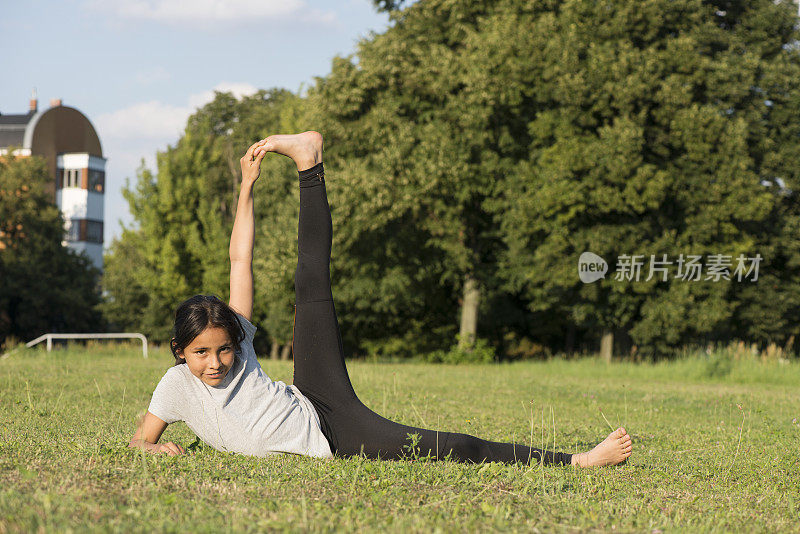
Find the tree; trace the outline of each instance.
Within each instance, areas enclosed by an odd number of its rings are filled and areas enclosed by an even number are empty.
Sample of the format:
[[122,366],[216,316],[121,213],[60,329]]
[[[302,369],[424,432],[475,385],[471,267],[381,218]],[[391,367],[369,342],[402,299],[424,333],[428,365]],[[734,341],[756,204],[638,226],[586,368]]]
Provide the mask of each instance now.
[[[798,57],[789,44],[797,39],[795,9],[787,3],[685,0],[626,3],[601,0],[597,2],[566,1],[554,12],[541,14],[525,9],[488,21],[485,33],[496,37],[479,69],[503,81],[513,114],[527,119],[526,133],[516,140],[528,148],[528,157],[512,172],[504,203],[503,234],[508,250],[501,263],[508,290],[524,292],[533,311],[548,311],[595,337],[602,331],[607,348],[614,331],[624,334],[647,353],[659,356],[684,343],[725,339],[744,331],[777,334],[798,304],[797,255],[784,248],[797,220],[796,196],[782,194],[774,184],[777,176],[797,192]],[[666,252],[676,261],[678,254],[763,256],[771,291],[764,292],[765,284],[654,279],[623,284],[610,277],[592,284],[581,284],[576,271],[579,254],[589,250],[609,260],[612,275],[618,257],[635,254],[662,259]],[[776,292],[785,297],[767,329],[758,314],[774,305]],[[492,63],[492,51],[508,48],[501,39],[516,46],[518,53],[502,56],[508,61]]]
[[124,229],[121,238],[114,240],[104,258],[104,273],[102,279],[102,284],[108,295],[100,305],[100,309],[109,322],[111,328],[116,331],[146,331],[152,335],[153,328],[145,328],[142,319],[151,315],[142,312],[150,307],[150,296],[141,281],[137,280],[137,274],[141,274],[141,269],[144,265],[141,253],[142,247],[142,234],[129,229]]
[[58,209],[45,188],[50,181],[45,162],[38,157],[20,158],[9,156],[0,160],[0,342],[11,336],[26,341],[48,332],[82,332],[103,330],[103,325],[96,307],[99,301],[97,271],[86,256],[77,254],[62,245],[64,234],[64,222]]
[[337,227],[334,262],[337,303],[341,305],[346,337],[366,350],[409,354],[440,347],[458,331],[460,313],[460,341],[469,347],[476,334],[479,306],[485,311],[497,295],[497,282],[494,275],[499,239],[493,213],[486,205],[503,186],[506,168],[497,154],[508,141],[503,127],[491,113],[492,109],[474,90],[475,71],[471,58],[482,43],[475,36],[478,23],[494,11],[484,3],[437,0],[415,3],[393,14],[395,24],[384,33],[361,42],[356,57],[335,59],[331,73],[317,83],[308,96],[325,137],[329,164],[338,185],[330,189]]
[[391,12],[400,9],[406,2],[406,0],[373,0],[373,3],[376,7],[378,11]]

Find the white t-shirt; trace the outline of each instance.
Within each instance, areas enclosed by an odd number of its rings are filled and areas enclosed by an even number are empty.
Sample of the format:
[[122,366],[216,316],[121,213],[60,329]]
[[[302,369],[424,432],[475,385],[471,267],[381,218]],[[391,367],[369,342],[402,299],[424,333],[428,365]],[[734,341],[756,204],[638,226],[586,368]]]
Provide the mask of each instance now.
[[328,442],[322,432],[317,412],[308,399],[297,389],[280,381],[272,381],[263,371],[256,357],[252,342],[257,328],[242,316],[237,314],[245,332],[245,337],[236,353],[233,366],[218,386],[210,386],[192,374],[185,363],[171,367],[159,382],[153,394],[148,411],[168,423],[183,421],[205,443],[218,450],[257,456],[265,456],[278,453],[291,453],[319,457],[331,457],[332,453]]

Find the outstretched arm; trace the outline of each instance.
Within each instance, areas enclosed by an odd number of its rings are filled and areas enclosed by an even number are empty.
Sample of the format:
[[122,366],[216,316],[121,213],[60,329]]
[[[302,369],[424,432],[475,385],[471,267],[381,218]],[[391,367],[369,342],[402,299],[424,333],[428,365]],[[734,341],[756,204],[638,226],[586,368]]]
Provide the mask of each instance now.
[[240,161],[242,172],[242,181],[230,243],[229,252],[231,264],[230,283],[230,307],[251,321],[253,303],[253,284],[252,261],[255,229],[253,191],[253,186],[260,173],[260,164],[266,152],[262,150],[256,150],[266,141],[262,140],[252,145]]

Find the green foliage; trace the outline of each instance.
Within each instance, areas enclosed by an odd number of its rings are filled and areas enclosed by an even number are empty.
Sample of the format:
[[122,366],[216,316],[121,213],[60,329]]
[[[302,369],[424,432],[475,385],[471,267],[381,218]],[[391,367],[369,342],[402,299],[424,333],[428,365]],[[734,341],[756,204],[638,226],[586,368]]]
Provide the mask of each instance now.
[[710,378],[721,378],[730,375],[733,368],[733,360],[730,355],[724,352],[716,352],[708,357],[704,374]]
[[102,284],[108,295],[100,305],[100,309],[109,322],[111,329],[117,331],[128,331],[151,330],[143,328],[145,319],[150,315],[141,313],[150,306],[151,301],[150,296],[136,276],[143,274],[142,242],[142,234],[125,228],[121,237],[112,243],[104,259],[104,269]]
[[405,4],[406,0],[373,0],[373,3],[378,11],[382,11],[391,12],[399,9]]
[[[475,86],[476,73],[473,56],[483,43],[476,35],[479,20],[492,12],[484,3],[434,0],[414,3],[396,15],[396,23],[383,34],[361,42],[356,57],[335,59],[331,72],[309,92],[310,110],[327,140],[326,153],[337,187],[330,187],[331,201],[336,211],[335,251],[336,297],[343,310],[344,335],[352,345],[365,347],[364,339],[393,346],[398,331],[413,333],[412,342],[402,350],[406,355],[447,347],[455,335],[465,276],[473,276],[478,280],[483,303],[492,303],[497,290],[496,257],[500,244],[493,212],[485,205],[504,185],[507,167],[497,154],[504,126],[497,124],[490,105],[481,98],[482,88]],[[493,316],[485,305],[484,316]]]
[[[595,2],[532,3],[504,1],[491,4],[432,0],[413,4],[393,15],[396,24],[383,34],[362,42],[355,57],[335,59],[332,71],[310,94],[346,196],[333,199],[345,226],[339,243],[337,296],[345,309],[343,323],[356,318],[350,311],[372,309],[375,314],[347,325],[371,346],[397,347],[395,331],[419,329],[408,354],[436,345],[431,326],[443,330],[456,314],[463,276],[474,272],[482,286],[481,328],[500,338],[512,333],[559,346],[570,328],[592,344],[604,327],[629,335],[643,355],[662,355],[687,342],[727,338],[745,328],[761,341],[785,340],[799,329],[800,291],[794,248],[777,245],[792,241],[798,218],[796,210],[798,95],[798,56],[789,45],[796,37],[793,12],[788,4],[651,0],[644,3]],[[622,284],[610,279],[584,286],[574,272],[579,254],[587,249],[613,261],[622,254],[690,254],[763,255],[761,284],[661,281]]]
[[8,336],[27,341],[47,332],[82,332],[104,330],[100,315],[96,309],[99,301],[97,271],[86,256],[77,254],[62,245],[64,234],[64,221],[46,188],[52,181],[44,161],[37,157],[17,158],[11,156],[6,159],[0,158],[0,346]]
[[407,434],[408,443],[402,446],[405,459],[412,461],[427,460],[425,461],[432,459],[431,451],[427,450],[426,456],[422,456],[420,453],[419,443],[421,439],[420,435],[416,432]]
[[[603,327],[627,331],[644,354],[666,354],[685,342],[727,338],[744,330],[760,340],[784,341],[798,331],[798,264],[795,238],[787,228],[797,228],[798,153],[797,142],[800,57],[788,44],[798,39],[795,8],[788,3],[683,1],[609,2],[563,2],[556,12],[537,13],[522,5],[484,21],[489,54],[475,57],[488,80],[503,80],[503,98],[495,99],[504,115],[514,115],[523,125],[514,140],[528,152],[511,173],[503,202],[502,234],[507,247],[500,269],[508,291],[522,291],[532,311],[546,311],[596,336]],[[680,254],[762,255],[759,282],[693,282],[655,277],[648,282],[618,282],[611,276],[593,284],[582,284],[576,275],[578,256],[588,250],[606,258],[613,274],[617,257],[624,254],[669,255],[674,262]],[[789,190],[776,185],[778,176]],[[496,54],[514,48],[516,53]]]
[[[648,0],[640,2],[423,0],[411,3],[377,0],[376,7],[391,12],[392,27],[361,42],[354,56],[334,59],[329,75],[319,78],[306,99],[278,89],[238,100],[224,93],[191,117],[181,141],[158,156],[158,177],[143,169],[128,198],[137,223],[112,250],[126,260],[109,260],[107,313],[121,322],[137,322],[157,339],[166,337],[173,307],[181,300],[199,291],[227,295],[227,244],[237,192],[239,153],[253,141],[270,133],[316,129],[325,135],[329,195],[334,224],[332,280],[345,347],[352,353],[403,356],[426,353],[446,354],[456,332],[465,279],[477,279],[480,295],[478,335],[509,354],[594,348],[606,329],[647,358],[673,354],[683,345],[745,337],[759,343],[787,343],[800,335],[800,170],[800,60],[795,9],[787,2],[758,1]],[[255,318],[272,342],[285,343],[291,335],[297,206],[293,169],[287,160],[269,157],[256,190]],[[762,257],[758,282],[661,280],[617,281],[613,276],[617,258],[626,253],[675,261],[680,254]],[[583,285],[576,274],[577,257],[588,250],[610,261],[611,273],[599,282]]]
[[477,338],[471,347],[463,347],[458,343],[454,344],[449,350],[441,350],[433,351],[421,357],[425,361],[435,363],[457,364],[468,363],[490,363],[496,361],[496,355],[495,350],[486,339]]

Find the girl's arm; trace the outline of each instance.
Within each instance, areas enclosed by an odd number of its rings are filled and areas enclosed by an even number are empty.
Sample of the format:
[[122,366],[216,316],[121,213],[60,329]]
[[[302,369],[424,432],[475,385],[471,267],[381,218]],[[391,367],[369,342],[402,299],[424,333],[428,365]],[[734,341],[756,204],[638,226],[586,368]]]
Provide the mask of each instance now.
[[135,434],[129,443],[129,447],[141,448],[152,453],[166,452],[170,455],[175,455],[184,454],[185,450],[181,446],[171,442],[160,444],[157,443],[166,428],[168,424],[148,411],[145,415]]
[[253,191],[253,186],[260,174],[260,163],[267,152],[257,149],[264,144],[265,139],[252,145],[240,161],[242,172],[242,181],[230,243],[229,252],[231,265],[230,282],[230,307],[251,321],[253,303],[253,284],[252,261],[255,229]]

